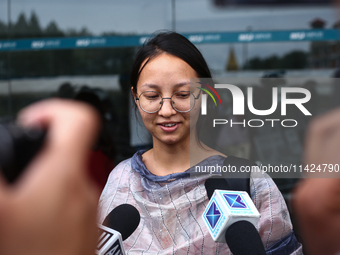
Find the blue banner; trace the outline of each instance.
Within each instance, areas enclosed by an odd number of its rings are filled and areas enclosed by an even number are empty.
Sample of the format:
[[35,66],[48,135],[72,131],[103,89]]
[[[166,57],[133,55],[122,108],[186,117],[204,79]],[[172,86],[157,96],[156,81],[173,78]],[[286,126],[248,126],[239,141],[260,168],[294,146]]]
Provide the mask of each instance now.
[[[277,31],[238,32],[194,33],[183,33],[192,43],[197,44],[224,43],[253,43],[289,41],[287,42],[308,41],[336,41],[340,40],[340,35],[339,30],[333,29],[323,29],[319,30],[299,30]],[[142,45],[151,35],[137,35],[135,36],[114,36],[92,37],[62,38],[40,38],[32,39],[10,40],[0,40],[0,51],[20,51],[43,50],[77,49],[90,48],[119,47],[134,47]]]

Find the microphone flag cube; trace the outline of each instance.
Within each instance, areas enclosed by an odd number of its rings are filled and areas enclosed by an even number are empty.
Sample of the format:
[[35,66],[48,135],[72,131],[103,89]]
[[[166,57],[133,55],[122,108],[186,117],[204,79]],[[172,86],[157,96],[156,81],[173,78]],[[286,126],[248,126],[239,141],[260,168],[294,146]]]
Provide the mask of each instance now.
[[125,252],[123,246],[121,234],[119,232],[105,226],[98,224],[99,239],[97,244],[97,248],[96,249],[95,254],[100,255],[125,255]]
[[213,194],[202,216],[203,220],[207,226],[208,229],[212,237],[215,242],[226,242],[225,237],[225,233],[229,226],[238,221],[244,220],[249,222],[256,226],[260,217],[259,213],[253,202],[249,196],[247,192],[240,191],[236,191],[218,190],[216,189]]

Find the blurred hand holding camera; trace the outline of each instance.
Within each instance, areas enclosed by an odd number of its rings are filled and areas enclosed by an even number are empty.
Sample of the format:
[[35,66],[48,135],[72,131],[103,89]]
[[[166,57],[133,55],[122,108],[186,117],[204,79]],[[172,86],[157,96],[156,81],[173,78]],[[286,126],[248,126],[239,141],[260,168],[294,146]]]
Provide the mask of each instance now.
[[18,119],[20,124],[24,126],[45,128],[47,132],[43,148],[30,163],[18,181],[10,186],[0,175],[0,254],[64,254],[94,254],[97,238],[96,214],[97,210],[98,190],[88,174],[86,163],[88,153],[96,138],[99,125],[99,118],[93,109],[83,104],[64,100],[47,100],[28,107],[21,112]]
[[[300,231],[303,237],[303,242],[309,254],[314,255],[321,254],[326,255],[334,254],[340,250],[339,238],[340,234],[340,172],[333,171],[332,173],[309,173],[309,178],[302,181],[294,193],[293,205],[296,216],[297,214]],[[339,156],[340,152],[340,110],[339,108],[314,119],[310,126],[307,134],[306,141],[304,161],[306,165],[316,164],[315,165],[329,164],[333,165],[340,164]]]

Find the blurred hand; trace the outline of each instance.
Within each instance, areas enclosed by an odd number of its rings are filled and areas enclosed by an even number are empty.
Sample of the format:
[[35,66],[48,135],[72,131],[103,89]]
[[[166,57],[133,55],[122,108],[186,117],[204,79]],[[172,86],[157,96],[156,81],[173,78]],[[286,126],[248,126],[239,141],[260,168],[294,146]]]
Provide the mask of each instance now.
[[99,119],[94,110],[82,104],[63,100],[46,100],[24,109],[19,116],[19,123],[24,126],[42,126],[48,129],[45,145],[40,153],[36,156],[16,183],[10,186],[5,183],[4,179],[0,175],[0,254],[24,254],[28,255],[51,254],[65,255],[72,254],[82,255],[89,254],[93,255],[97,240],[97,229],[96,222],[98,190],[86,171],[86,159],[96,137]]
[[[324,254],[322,255],[334,254],[340,250],[340,241],[339,243],[340,229],[340,173],[321,173],[316,176],[322,178],[315,178],[317,173],[309,173],[309,178],[301,182],[294,194],[293,205],[294,213],[297,217],[297,221],[302,235],[304,244],[308,254],[315,255]],[[305,150],[304,163],[309,165],[313,164],[317,165],[322,164],[340,164],[340,109],[337,109],[316,119],[312,123],[307,133]]]
[[[305,148],[304,163],[309,164],[340,164],[339,154],[340,152],[340,107],[328,113],[314,119],[308,129],[307,132]],[[318,177],[340,177],[340,173],[333,172],[335,175],[325,175],[323,174]],[[309,177],[313,177],[316,175],[312,175]]]

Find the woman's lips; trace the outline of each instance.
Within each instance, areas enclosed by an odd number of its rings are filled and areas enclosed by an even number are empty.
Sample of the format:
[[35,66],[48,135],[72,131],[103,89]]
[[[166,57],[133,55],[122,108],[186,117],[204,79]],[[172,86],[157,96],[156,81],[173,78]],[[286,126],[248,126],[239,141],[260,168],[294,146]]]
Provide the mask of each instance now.
[[179,123],[161,123],[163,124],[158,124],[158,125],[163,131],[168,132],[172,132],[174,131],[179,127]]

